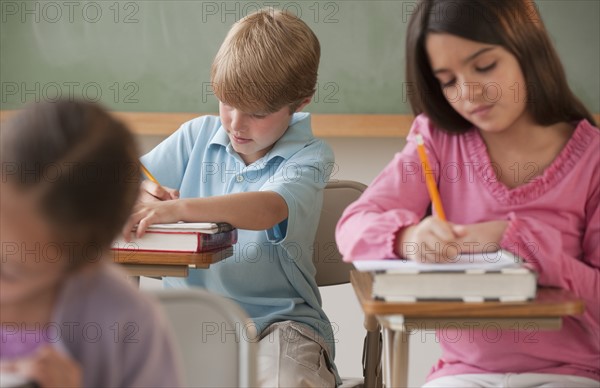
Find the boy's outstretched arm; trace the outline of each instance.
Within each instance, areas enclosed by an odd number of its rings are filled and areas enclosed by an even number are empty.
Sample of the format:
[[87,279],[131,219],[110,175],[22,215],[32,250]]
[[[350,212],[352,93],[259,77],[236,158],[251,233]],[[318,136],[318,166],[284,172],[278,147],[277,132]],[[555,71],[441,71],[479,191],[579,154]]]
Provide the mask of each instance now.
[[139,223],[136,233],[136,237],[141,237],[150,225],[160,223],[168,223],[181,221],[190,222],[227,222],[239,229],[256,230],[263,230],[268,229],[288,218],[288,207],[283,197],[273,191],[262,191],[260,192],[247,192],[200,198],[192,198],[145,203],[138,203],[123,230],[124,237],[128,240],[133,226]]
[[179,201],[181,207],[180,220],[187,222],[203,222],[220,221],[229,223],[238,229],[257,230],[263,230],[268,229],[288,218],[288,207],[282,196],[272,191],[256,191],[201,198],[184,199]]

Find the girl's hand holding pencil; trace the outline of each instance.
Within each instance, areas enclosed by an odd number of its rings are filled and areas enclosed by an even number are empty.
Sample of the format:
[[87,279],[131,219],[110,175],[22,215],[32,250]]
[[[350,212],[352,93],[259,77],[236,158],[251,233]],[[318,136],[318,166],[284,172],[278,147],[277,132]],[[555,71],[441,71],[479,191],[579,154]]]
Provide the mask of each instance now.
[[395,249],[398,256],[404,258],[416,261],[434,263],[444,263],[449,262],[459,254],[461,250],[461,239],[467,235],[466,227],[459,225],[454,225],[435,216],[430,216],[425,218],[417,224],[401,229],[397,236]]
[[399,257],[422,262],[433,263],[445,263],[450,262],[460,253],[473,253],[488,252],[496,246],[499,250],[501,240],[508,224],[507,220],[496,220],[470,224],[460,225],[441,220],[434,216],[428,216],[417,224],[401,229],[397,235],[395,251]]
[[433,173],[427,157],[423,139],[421,135],[416,136],[417,149],[425,177],[427,189],[432,202],[435,215],[427,217],[417,224],[402,229],[397,233],[395,252],[400,257],[417,261],[433,263],[444,263],[452,261],[461,252],[475,253],[480,251],[491,243],[499,244],[508,223],[503,220],[485,222],[466,225],[458,225],[447,221]]
[[445,214],[432,169],[428,160],[422,136],[418,134],[415,139],[417,144],[417,149],[424,175],[428,192],[431,199],[435,215],[422,220],[419,224],[405,228],[398,233],[396,251],[400,256],[409,259],[430,262],[446,262],[457,256],[460,252],[460,247],[456,244],[457,240],[465,235],[465,231],[463,227],[447,222]]

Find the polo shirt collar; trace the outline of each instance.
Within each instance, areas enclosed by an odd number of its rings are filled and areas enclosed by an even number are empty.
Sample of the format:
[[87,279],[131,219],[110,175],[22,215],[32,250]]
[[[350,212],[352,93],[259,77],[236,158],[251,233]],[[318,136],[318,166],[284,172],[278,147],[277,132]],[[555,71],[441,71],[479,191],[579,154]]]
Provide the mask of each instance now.
[[[276,142],[274,146],[261,160],[267,162],[276,157],[280,157],[287,160],[295,153],[304,147],[313,137],[310,123],[311,123],[310,113],[306,112],[299,112],[293,114],[289,127],[280,139]],[[226,148],[228,153],[232,154],[236,154],[231,145],[230,140],[222,124],[209,142],[210,145],[214,144],[222,146]]]
[[313,137],[311,126],[311,120],[310,113],[304,112],[299,112],[294,114],[288,128],[282,137],[277,141],[272,149],[267,153],[263,159],[267,162],[276,157],[282,157],[285,161],[298,151],[305,147],[305,146]]
[[221,124],[216,132],[213,136],[209,143],[209,145],[215,144],[220,145],[226,147],[230,144],[230,140],[225,130]]

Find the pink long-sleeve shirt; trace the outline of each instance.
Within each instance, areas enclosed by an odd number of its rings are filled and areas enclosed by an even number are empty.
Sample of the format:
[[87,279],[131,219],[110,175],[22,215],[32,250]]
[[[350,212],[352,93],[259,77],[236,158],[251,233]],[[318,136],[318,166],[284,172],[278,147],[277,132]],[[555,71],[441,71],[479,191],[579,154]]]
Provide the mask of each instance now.
[[[360,198],[346,209],[337,226],[336,237],[338,246],[346,261],[395,258],[394,245],[397,232],[404,227],[418,223],[423,218],[430,202],[414,140],[415,133],[423,135],[429,160],[434,170],[446,216],[452,223],[469,224],[501,219],[510,221],[499,246],[522,257],[538,272],[538,284],[570,290],[585,301],[585,314],[565,318],[559,331],[538,331],[533,325],[500,331],[492,325],[464,331],[440,330],[436,334],[442,348],[442,357],[433,367],[428,380],[448,375],[476,373],[550,373],[574,375],[600,380],[600,131],[585,120],[579,122],[571,138],[549,167],[523,185],[510,189],[497,179],[498,174],[512,174],[520,170],[502,171],[490,162],[485,143],[476,129],[460,135],[453,135],[434,127],[427,117],[420,115],[414,121],[405,147],[377,177]],[[530,171],[535,172],[533,163]]]

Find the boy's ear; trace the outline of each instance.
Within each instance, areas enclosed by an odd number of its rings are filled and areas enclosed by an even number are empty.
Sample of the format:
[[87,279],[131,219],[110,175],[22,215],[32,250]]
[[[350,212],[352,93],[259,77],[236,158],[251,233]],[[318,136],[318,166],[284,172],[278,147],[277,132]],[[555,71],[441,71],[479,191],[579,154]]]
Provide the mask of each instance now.
[[296,109],[295,112],[299,112],[311,102],[313,96],[311,95],[310,97],[306,97],[300,104]]

